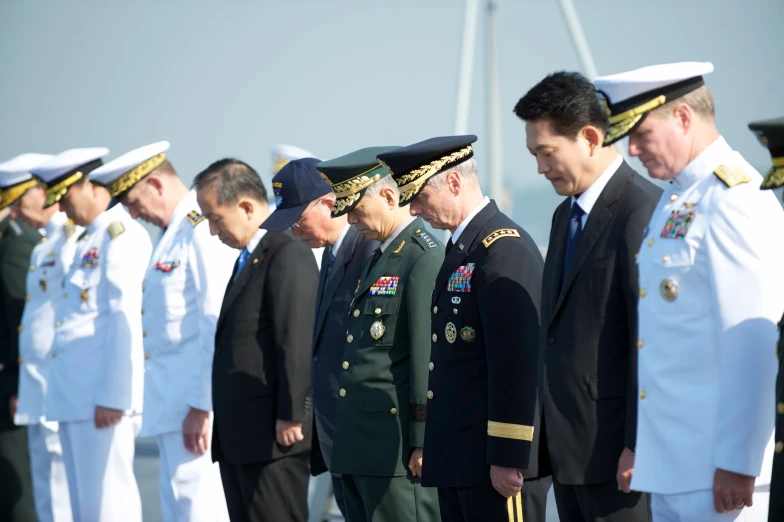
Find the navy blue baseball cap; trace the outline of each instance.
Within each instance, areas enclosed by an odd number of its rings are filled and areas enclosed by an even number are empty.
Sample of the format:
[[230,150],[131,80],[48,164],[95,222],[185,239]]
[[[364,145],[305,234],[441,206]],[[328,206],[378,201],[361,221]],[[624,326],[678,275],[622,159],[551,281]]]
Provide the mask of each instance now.
[[304,158],[291,161],[281,168],[273,178],[272,182],[275,199],[276,209],[260,227],[270,231],[281,232],[291,227],[300,217],[302,213],[311,202],[331,192],[331,187],[321,176],[315,167],[321,160],[314,158]]

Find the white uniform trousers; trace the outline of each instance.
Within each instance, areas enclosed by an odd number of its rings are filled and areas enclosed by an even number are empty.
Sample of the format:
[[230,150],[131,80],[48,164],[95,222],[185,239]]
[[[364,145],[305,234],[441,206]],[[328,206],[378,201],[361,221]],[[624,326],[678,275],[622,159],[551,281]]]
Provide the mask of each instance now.
[[228,522],[229,517],[218,464],[212,462],[209,449],[204,455],[198,456],[188,451],[184,445],[182,432],[174,432],[156,436],[160,457],[160,468],[159,481],[162,517],[164,522]]
[[651,500],[652,522],[767,522],[770,496],[768,485],[756,487],[753,496],[753,506],[731,511],[727,513],[719,513],[715,510],[712,490],[707,490],[678,494],[651,494]]
[[62,454],[62,448],[58,432],[51,429],[41,423],[28,425],[28,440],[35,507],[39,522],[72,522],[72,516],[66,472]]
[[107,428],[97,429],[93,421],[61,422],[59,426],[74,522],[142,522],[142,513],[140,496],[133,470],[133,463],[135,451],[135,438],[141,427],[141,416],[124,417],[116,424]]

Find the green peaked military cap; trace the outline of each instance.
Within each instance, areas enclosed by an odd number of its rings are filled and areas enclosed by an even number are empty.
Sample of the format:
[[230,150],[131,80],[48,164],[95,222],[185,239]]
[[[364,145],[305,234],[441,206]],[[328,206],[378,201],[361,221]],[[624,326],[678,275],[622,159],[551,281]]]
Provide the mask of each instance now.
[[776,188],[784,185],[784,117],[774,119],[752,122],[749,125],[749,129],[755,133],[761,143],[768,148],[772,158],[772,166],[765,176],[760,188],[763,190]]
[[390,173],[378,163],[377,156],[383,153],[399,149],[399,146],[375,146],[361,149],[328,161],[317,163],[316,168],[323,178],[328,182],[336,196],[336,202],[332,212],[333,217],[338,217],[347,213],[357,205],[369,186],[386,176]]

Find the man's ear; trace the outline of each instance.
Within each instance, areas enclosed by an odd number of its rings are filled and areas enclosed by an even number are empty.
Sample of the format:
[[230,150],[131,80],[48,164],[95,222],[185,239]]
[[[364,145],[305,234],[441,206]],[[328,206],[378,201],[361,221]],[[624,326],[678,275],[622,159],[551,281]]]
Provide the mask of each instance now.
[[586,140],[590,149],[591,155],[592,155],[603,146],[604,135],[600,130],[592,125],[586,125],[580,132],[578,136]]
[[163,195],[163,183],[160,178],[154,175],[149,175],[145,181],[151,189],[158,193],[158,195]]
[[400,197],[398,192],[394,190],[390,187],[386,187],[381,190],[380,195],[386,200],[387,204],[391,207],[397,207],[399,203],[399,199]]
[[252,219],[255,212],[255,207],[252,202],[247,199],[241,199],[238,204],[241,210],[245,213],[248,220]]

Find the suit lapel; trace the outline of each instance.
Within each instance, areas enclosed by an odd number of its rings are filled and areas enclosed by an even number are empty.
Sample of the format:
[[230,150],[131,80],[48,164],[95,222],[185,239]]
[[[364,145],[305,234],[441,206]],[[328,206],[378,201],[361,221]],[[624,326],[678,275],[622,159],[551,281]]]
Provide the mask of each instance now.
[[[336,292],[340,285],[345,274],[347,264],[352,259],[358,238],[358,233],[352,225],[347,232],[333,265],[330,279],[325,288],[323,278],[327,275],[325,270],[321,275],[316,322],[314,330],[313,339],[317,339],[323,326],[329,306]],[[332,249],[329,249],[325,249],[325,255]],[[325,260],[322,260],[322,266],[324,266]]]
[[[611,220],[613,215],[609,208],[618,198],[630,175],[627,166],[624,161],[607,184],[591,210],[564,279],[561,286],[552,318],[557,313],[582,266],[587,260],[598,240]],[[566,248],[564,242],[560,262],[555,268],[556,275],[560,270],[563,266],[563,257]],[[568,217],[566,213],[565,226],[562,233],[564,237],[567,235]]]
[[235,267],[233,272],[231,281],[227,289],[222,305],[218,326],[220,326],[231,306],[254,273],[258,265],[264,259],[264,251],[268,246],[269,232],[268,231],[248,258],[242,271],[237,276],[236,271],[238,266],[235,262]]

